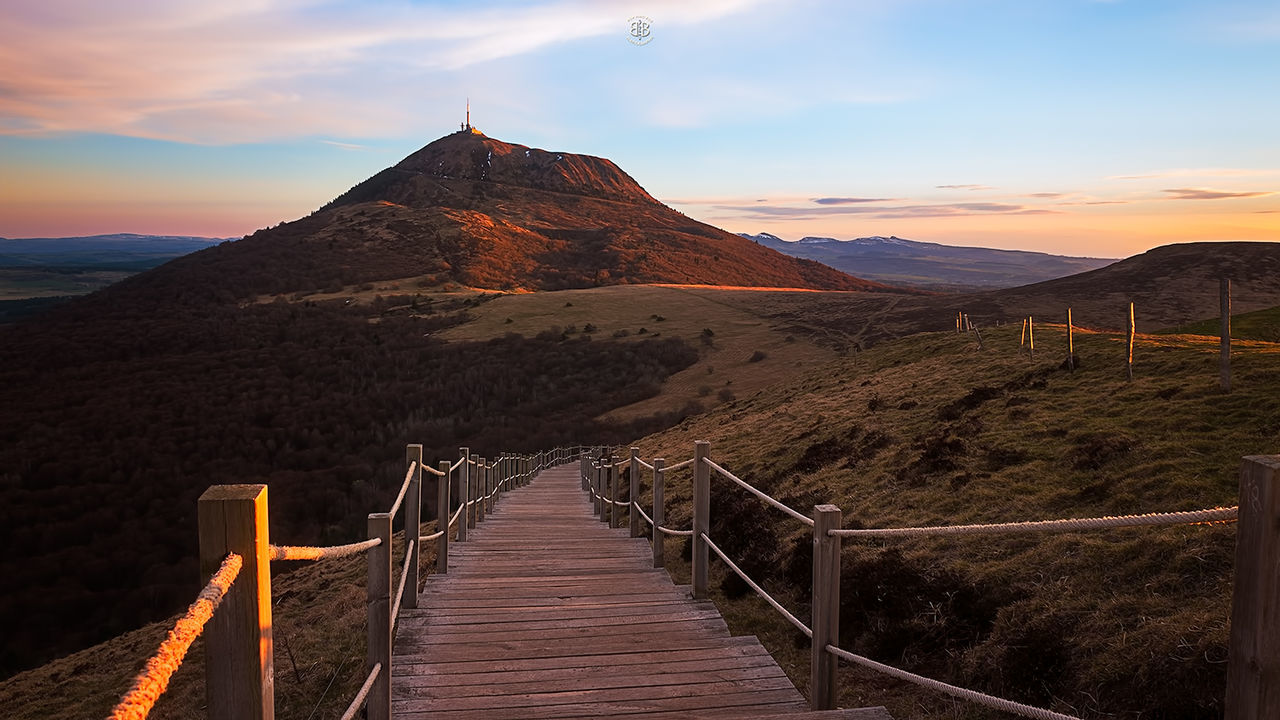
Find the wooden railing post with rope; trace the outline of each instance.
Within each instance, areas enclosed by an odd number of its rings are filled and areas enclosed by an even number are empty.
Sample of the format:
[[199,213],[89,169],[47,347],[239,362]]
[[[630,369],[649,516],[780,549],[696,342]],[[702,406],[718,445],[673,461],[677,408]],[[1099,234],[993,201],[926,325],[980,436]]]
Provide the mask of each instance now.
[[1235,571],[1230,630],[1228,678],[1225,711],[1225,720],[1248,720],[1280,717],[1280,573],[1276,572],[1280,565],[1280,456],[1249,456],[1242,459]]
[[222,485],[209,487],[198,500],[199,553],[201,580],[207,583],[230,553],[242,558],[241,570],[206,626],[206,698],[209,720],[270,720],[274,719],[273,650],[267,485]]
[[828,531],[841,528],[841,510],[834,505],[825,504],[814,507],[811,625],[811,707],[815,710],[835,710],[838,696],[837,658],[825,650],[827,645],[838,645],[841,560],[841,537],[830,535]]
[[665,540],[661,527],[665,521],[664,474],[665,461],[661,458],[654,458],[653,463],[652,517],[652,533],[651,537],[653,561],[654,568],[662,568],[665,564],[664,550]]
[[[417,537],[420,531],[421,520],[422,476],[423,445],[419,444],[409,444],[406,450],[406,466],[410,475],[409,483],[405,499],[405,510],[404,531],[406,539]],[[408,569],[406,577],[409,587],[416,588],[418,584],[420,561],[420,544],[415,543],[410,549],[411,557],[406,561]],[[404,593],[401,608],[417,608],[417,593]]]
[[469,519],[469,500],[471,496],[469,491],[470,473],[470,467],[468,462],[469,454],[469,448],[463,447],[459,449],[460,457],[458,468],[459,507],[463,509],[457,532],[457,541],[461,543],[467,541],[467,531]]
[[[437,552],[436,573],[441,574],[448,574],[448,559],[451,518],[451,464],[447,461],[439,461],[439,469],[441,475],[437,477],[437,528],[444,531],[437,541]],[[406,607],[417,607],[416,599],[418,583],[415,569],[413,582],[408,586],[414,591],[410,593],[415,599],[413,604]],[[416,552],[420,554],[420,546]],[[418,561],[415,557],[415,566]]]
[[629,476],[629,499],[631,503],[628,510],[631,537],[641,537],[641,524],[636,502],[640,495],[640,468],[638,455],[639,447],[630,447],[630,453],[628,470]]
[[710,459],[710,443],[698,440],[695,444],[694,461],[692,545],[692,577],[693,595],[695,599],[707,599],[709,551],[705,538],[710,531],[710,470],[705,461]]
[[391,655],[393,631],[391,617],[391,567],[392,514],[388,513],[370,513],[368,517],[368,538],[380,542],[368,551],[367,612],[368,641],[366,671],[374,677],[367,699],[366,709],[368,720],[387,720],[390,716],[391,687],[390,682]]

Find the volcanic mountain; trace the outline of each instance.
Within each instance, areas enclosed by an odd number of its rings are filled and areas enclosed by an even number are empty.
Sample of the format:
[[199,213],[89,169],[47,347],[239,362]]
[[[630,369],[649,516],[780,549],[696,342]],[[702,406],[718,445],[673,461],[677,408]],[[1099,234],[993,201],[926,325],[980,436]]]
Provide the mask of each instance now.
[[[791,257],[687,217],[658,202],[610,160],[591,156],[550,152],[495,140],[475,132],[462,131],[440,138],[356,186],[308,216],[171,264],[170,273],[203,275],[238,296],[315,290],[390,279],[412,278],[423,287],[452,282],[480,288],[547,290],[633,283],[665,283],[783,287],[841,290],[885,290],[884,286],[853,277],[816,262]],[[193,276],[184,285],[201,285]]]

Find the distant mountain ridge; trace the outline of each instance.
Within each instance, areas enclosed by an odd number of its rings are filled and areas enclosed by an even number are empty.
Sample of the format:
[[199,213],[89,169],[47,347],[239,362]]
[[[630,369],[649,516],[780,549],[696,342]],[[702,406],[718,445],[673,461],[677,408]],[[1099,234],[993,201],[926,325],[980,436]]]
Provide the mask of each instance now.
[[88,236],[26,238],[0,238],[0,267],[115,265],[161,261],[207,248],[233,238],[212,238],[196,236],[162,235],[149,235],[129,233],[117,233]]
[[889,284],[923,289],[962,291],[1006,288],[1040,282],[1100,268],[1113,263],[1114,259],[1061,256],[1037,252],[947,245],[909,240],[892,236],[875,236],[841,240],[835,238],[807,236],[795,241],[787,241],[769,233],[750,234],[738,233],[742,237],[793,256],[815,260],[860,277]]

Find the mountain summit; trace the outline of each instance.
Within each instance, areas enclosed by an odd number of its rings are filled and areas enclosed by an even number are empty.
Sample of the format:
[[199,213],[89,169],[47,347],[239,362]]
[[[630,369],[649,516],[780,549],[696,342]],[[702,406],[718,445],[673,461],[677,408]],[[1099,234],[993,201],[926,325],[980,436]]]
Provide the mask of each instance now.
[[[466,129],[436,140],[346,192],[308,216],[179,260],[163,269],[185,289],[207,287],[224,297],[332,290],[375,281],[404,280],[419,288],[454,283],[481,288],[547,290],[616,284],[657,283],[780,287],[839,290],[883,290],[885,286],[853,277],[811,260],[794,258],[690,218],[658,202],[616,164],[604,158],[531,148],[494,139]],[[162,282],[157,276],[139,282]]]

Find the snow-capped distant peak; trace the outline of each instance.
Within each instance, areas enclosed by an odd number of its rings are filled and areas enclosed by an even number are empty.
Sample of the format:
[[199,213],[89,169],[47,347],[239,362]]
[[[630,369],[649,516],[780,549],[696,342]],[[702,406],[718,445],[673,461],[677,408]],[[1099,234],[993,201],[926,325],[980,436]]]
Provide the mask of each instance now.
[[837,239],[829,237],[824,237],[806,236],[797,241],[799,243],[807,244],[826,243],[839,242]]
[[871,236],[867,237],[856,238],[850,241],[855,243],[867,245],[876,244],[909,245],[911,241],[904,240],[895,236],[883,237],[885,236]]

